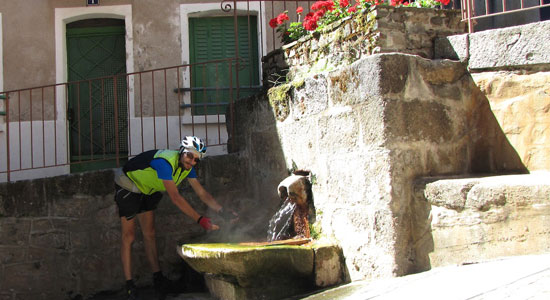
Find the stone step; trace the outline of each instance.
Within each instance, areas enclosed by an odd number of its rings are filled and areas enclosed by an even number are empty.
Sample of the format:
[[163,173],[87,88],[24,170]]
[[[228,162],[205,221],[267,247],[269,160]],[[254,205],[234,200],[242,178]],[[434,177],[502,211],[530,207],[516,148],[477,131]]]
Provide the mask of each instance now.
[[544,253],[550,251],[550,172],[542,171],[529,174],[467,177],[465,176],[421,178],[414,183],[416,201],[426,201],[429,209],[427,224],[431,233],[431,239],[424,238],[424,245],[419,247],[420,251],[428,251],[431,266],[458,264],[507,256]]

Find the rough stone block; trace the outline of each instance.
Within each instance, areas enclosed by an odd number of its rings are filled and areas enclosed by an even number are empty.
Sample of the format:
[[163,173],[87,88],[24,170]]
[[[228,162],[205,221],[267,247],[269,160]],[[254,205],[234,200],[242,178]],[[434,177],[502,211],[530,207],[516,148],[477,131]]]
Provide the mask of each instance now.
[[2,291],[1,293],[0,291],[0,300],[12,300],[14,296],[13,297],[13,292],[6,291]]
[[441,206],[459,211],[463,210],[465,207],[468,194],[472,187],[480,181],[475,178],[465,178],[463,179],[442,179],[426,185],[424,191],[424,195],[429,202],[430,203],[437,206]]
[[[527,74],[519,74],[515,72],[504,72],[486,72],[473,75],[473,79],[488,99],[493,113],[507,139],[522,162],[530,170],[550,170],[550,160],[548,155],[550,143],[544,142],[550,140],[550,111],[548,107],[550,100],[550,90],[548,86],[550,72],[535,72]],[[506,151],[507,155],[515,155],[510,151]]]
[[452,127],[453,123],[450,118],[449,113],[449,108],[439,103],[434,102],[416,101],[407,102],[392,100],[386,101],[386,130],[393,142],[416,141],[423,141],[435,143],[450,142],[454,136],[453,134],[454,130]]
[[343,269],[344,265],[343,260],[344,259],[342,251],[340,247],[333,245],[335,246],[318,247],[314,247],[315,259],[314,269],[315,285],[318,287],[326,287],[336,285],[342,283],[344,280],[344,273]]
[[4,183],[0,184],[0,212],[3,216],[12,217],[28,217],[47,216],[48,211],[47,209],[46,200],[43,195],[43,185],[46,179],[37,179],[35,180],[31,180],[19,181],[11,183]]
[[[358,127],[360,123],[353,111],[349,107],[345,107],[339,110],[333,109],[326,113],[324,117],[319,118],[317,123],[319,132],[319,143],[327,145],[331,145],[330,148],[339,153],[348,153],[352,149],[357,146],[356,141],[358,141],[358,136],[359,132]],[[337,140],[344,140],[349,142],[343,143],[332,143]]]
[[80,198],[75,196],[74,198],[60,197],[54,200],[51,206],[51,211],[50,213],[52,217],[61,217],[66,218],[70,217],[77,218],[81,218],[86,216],[92,212],[87,211],[83,208],[84,204],[83,202],[86,198],[80,197]]
[[434,59],[447,59],[463,61],[467,61],[469,57],[468,40],[468,34],[462,34],[460,35],[456,35],[444,37],[439,37],[435,39],[434,44]]
[[44,187],[45,193],[45,197],[51,201],[55,199],[71,197],[84,191],[89,191],[89,196],[104,196],[113,192],[114,188],[114,173],[112,169],[99,170],[101,171],[88,172],[59,176],[45,179],[47,182]]
[[464,140],[460,140],[459,134],[456,143],[449,143],[440,147],[440,145],[430,147],[426,146],[423,150],[418,149],[424,153],[426,159],[424,173],[428,171],[437,174],[464,174],[468,172],[468,165],[463,163],[468,160],[468,145]]
[[26,258],[26,252],[24,248],[15,246],[0,246],[0,265],[19,263],[24,262]]
[[0,240],[4,246],[17,246],[28,245],[28,239],[31,227],[31,221],[29,220],[14,218],[0,218]]
[[457,263],[472,262],[483,259],[489,259],[504,256],[542,253],[550,249],[547,229],[550,221],[550,185],[547,179],[550,174],[544,173],[465,178],[426,178],[419,181],[415,189],[423,191],[425,199],[432,205],[430,213],[434,247],[429,254],[432,267]]
[[63,231],[58,232],[38,233],[31,234],[30,239],[30,245],[34,247],[39,247],[59,249],[68,249],[70,244],[69,243],[69,234]]
[[419,72],[423,81],[430,85],[435,86],[439,89],[443,88],[447,85],[460,82],[460,80],[467,72],[466,66],[461,63],[453,61],[445,60],[438,61],[422,59],[415,59],[414,70]]
[[324,75],[321,75],[313,77],[309,77],[303,81],[299,81],[294,84],[293,95],[291,99],[290,106],[292,118],[295,120],[299,120],[306,117],[317,114],[325,110],[328,106],[328,93],[327,81]]
[[224,299],[279,299],[305,292],[313,287],[312,277],[314,266],[314,253],[311,247],[303,246],[280,245],[276,246],[251,246],[235,244],[190,244],[181,246],[180,254],[190,266],[197,271],[206,274],[207,284],[212,295]]
[[[32,283],[35,283],[38,274],[22,274],[16,269],[12,268],[9,276],[3,276],[0,280],[0,285],[3,290],[10,290],[15,291],[19,294],[25,294],[23,293],[33,292],[34,290]],[[25,266],[22,266],[23,269]]]
[[390,54],[386,55],[380,55],[380,80],[378,83],[380,86],[381,93],[384,95],[392,93],[399,93],[403,91],[405,87],[409,74],[409,58],[404,55],[397,55]]
[[479,69],[531,65],[548,63],[550,60],[550,27],[550,21],[543,21],[522,26],[510,27],[508,28],[474,33],[469,35],[470,43],[469,54],[470,52],[469,69]]

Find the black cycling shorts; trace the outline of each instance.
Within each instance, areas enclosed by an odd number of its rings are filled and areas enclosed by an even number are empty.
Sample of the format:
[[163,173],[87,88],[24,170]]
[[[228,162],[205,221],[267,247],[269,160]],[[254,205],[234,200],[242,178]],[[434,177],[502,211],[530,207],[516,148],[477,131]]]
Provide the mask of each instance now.
[[162,193],[156,192],[150,195],[147,195],[139,193],[134,193],[126,190],[119,186],[120,185],[115,184],[115,201],[117,204],[120,217],[126,217],[127,220],[131,220],[133,218],[138,214],[143,212],[155,210],[162,197]]

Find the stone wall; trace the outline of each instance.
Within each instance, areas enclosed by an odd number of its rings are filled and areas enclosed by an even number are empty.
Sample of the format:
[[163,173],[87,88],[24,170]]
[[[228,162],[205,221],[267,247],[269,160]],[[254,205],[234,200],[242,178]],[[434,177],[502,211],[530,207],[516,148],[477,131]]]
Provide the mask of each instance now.
[[[525,171],[520,160],[507,142],[491,112],[488,101],[476,87],[464,64],[447,60],[428,60],[415,55],[401,54],[376,54],[361,59],[352,64],[331,72],[322,73],[270,89],[268,94],[269,100],[261,98],[237,104],[237,115],[247,115],[246,124],[237,131],[236,141],[246,140],[241,150],[251,157],[264,158],[251,161],[252,169],[273,176],[286,169],[276,163],[265,163],[278,157],[283,158],[287,169],[298,168],[311,170],[314,179],[313,192],[317,218],[324,235],[335,239],[342,246],[351,279],[394,276],[429,269],[426,257],[418,257],[413,245],[423,233],[412,225],[412,216],[425,211],[417,212],[412,204],[412,182],[419,176],[484,172]],[[275,127],[276,138],[272,130],[262,131]],[[264,149],[274,149],[274,155]]]
[[550,66],[543,70],[537,71],[524,71],[520,70],[508,71],[490,71],[478,73],[472,75],[476,83],[489,100],[494,114],[507,138],[519,155],[524,165],[531,171],[540,170],[550,170],[550,113]]
[[[81,299],[102,291],[116,291],[123,289],[124,281],[120,259],[120,222],[114,199],[114,186],[112,169],[64,176],[0,184],[0,299]],[[182,214],[171,202],[167,196],[161,200],[155,216],[158,252],[162,269],[169,278],[178,279],[187,271],[175,248],[183,243],[222,239],[228,229],[222,227],[222,231],[207,234],[191,219]],[[204,159],[199,172],[201,183],[224,205],[238,207],[237,198],[231,195],[246,196],[239,170],[240,160],[231,154]],[[152,285],[152,278],[145,254],[139,227],[133,253],[133,268],[137,286]],[[199,213],[212,215],[215,223],[219,221],[196,196],[188,185],[183,184],[182,194]]]
[[460,60],[466,64],[473,78],[480,90],[489,100],[493,112],[507,138],[517,152],[523,163],[530,170],[550,170],[550,142],[550,71],[550,20],[526,25],[463,35],[450,36],[436,41],[436,57]]
[[119,222],[113,200],[113,181],[112,170],[101,172],[1,184],[0,189],[0,208],[2,217],[0,219],[0,253],[2,258],[0,272],[0,297],[10,300],[12,295],[18,299],[65,299],[88,293],[95,290],[99,287],[112,289],[119,288],[123,278],[121,268],[112,267],[119,265]]
[[[430,229],[415,222],[416,218],[428,218],[429,208],[414,201],[413,183],[416,177],[449,174],[527,172],[525,166],[503,132],[492,111],[488,99],[475,83],[464,61],[428,60],[436,55],[438,37],[460,32],[462,24],[454,23],[455,15],[432,19],[433,10],[399,9],[389,8],[374,11],[361,21],[349,20],[335,26],[325,34],[302,40],[284,47],[286,61],[290,66],[289,83],[270,89],[268,93],[269,105],[261,98],[258,103],[245,102],[236,106],[241,115],[248,115],[247,126],[236,131],[248,141],[242,150],[252,156],[260,156],[259,149],[276,149],[276,157],[284,157],[287,169],[300,168],[311,170],[314,178],[313,192],[318,224],[325,235],[337,240],[343,249],[351,279],[394,276],[425,270],[431,267],[427,250],[417,248]],[[408,18],[430,20],[426,25],[456,24],[452,29],[407,27]],[[272,119],[270,112],[276,117],[275,125],[278,141],[271,133],[256,130],[255,121],[264,124]],[[251,169],[274,170],[273,166],[256,159]],[[424,41],[433,52],[425,52],[421,44],[412,42]],[[271,174],[280,173],[284,168],[278,166]],[[393,51],[403,52],[398,54],[373,54]],[[261,148],[253,143],[263,141]],[[263,138],[251,141],[250,136]]]
[[309,76],[308,74],[331,71],[371,54],[397,52],[417,55],[427,58],[434,58],[434,43],[435,39],[466,32],[466,24],[461,21],[460,11],[454,10],[438,10],[422,8],[397,8],[389,6],[378,6],[353,18],[344,19],[330,25],[319,34],[310,35],[283,47],[286,63],[290,66],[289,75],[292,79]]

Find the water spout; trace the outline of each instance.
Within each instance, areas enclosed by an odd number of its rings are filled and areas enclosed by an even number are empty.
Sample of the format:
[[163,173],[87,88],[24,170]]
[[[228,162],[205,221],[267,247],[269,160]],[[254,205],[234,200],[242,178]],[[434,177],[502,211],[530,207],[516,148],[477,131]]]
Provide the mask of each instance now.
[[295,203],[291,201],[290,197],[287,197],[280,209],[274,215],[269,222],[267,241],[271,242],[272,241],[281,240],[290,238],[290,228],[292,224],[294,211],[295,211],[296,205]]
[[278,187],[278,193],[280,197],[284,201],[281,207],[271,219],[269,223],[268,234],[267,241],[274,241],[298,237],[303,238],[310,238],[310,234],[308,216],[308,207],[310,203],[311,185],[308,179],[309,172],[306,174],[294,174],[288,177],[281,182]]

